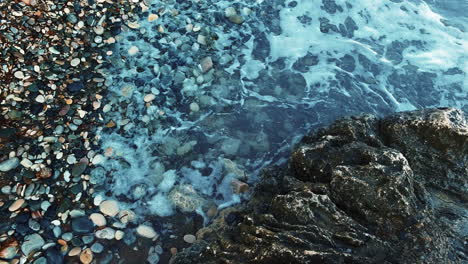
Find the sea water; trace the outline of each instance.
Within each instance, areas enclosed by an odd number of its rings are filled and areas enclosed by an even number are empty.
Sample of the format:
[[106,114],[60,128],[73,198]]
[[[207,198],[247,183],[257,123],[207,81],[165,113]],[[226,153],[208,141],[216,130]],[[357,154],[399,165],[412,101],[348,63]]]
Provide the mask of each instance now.
[[[240,202],[243,194],[235,193],[231,184],[235,179],[253,185],[263,167],[274,164],[284,164],[294,144],[307,132],[346,115],[368,113],[381,116],[394,112],[433,107],[457,107],[468,111],[468,40],[467,1],[337,0],[252,0],[236,1],[216,0],[154,1],[142,9],[140,20],[131,25],[119,36],[107,73],[108,92],[105,96],[106,110],[102,117],[108,122],[113,121],[117,126],[99,130],[101,153],[99,165],[91,175],[96,185],[96,195],[113,197],[142,215],[169,216],[177,210],[204,214],[209,206],[225,207]],[[233,23],[229,18],[233,13],[243,19],[242,23]],[[149,14],[157,14],[159,19],[148,21]],[[211,60],[213,64],[204,67],[203,63]]]

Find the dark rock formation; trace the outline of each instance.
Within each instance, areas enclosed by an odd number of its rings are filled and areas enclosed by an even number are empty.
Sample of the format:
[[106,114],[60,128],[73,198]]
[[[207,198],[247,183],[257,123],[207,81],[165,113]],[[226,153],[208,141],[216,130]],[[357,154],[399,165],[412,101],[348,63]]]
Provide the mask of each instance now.
[[467,241],[468,235],[468,124],[463,112],[453,109],[436,109],[396,114],[381,120],[373,116],[353,117],[339,121],[329,127],[305,137],[292,155],[287,168],[269,168],[255,189],[249,202],[240,206],[224,210],[212,224],[198,232],[198,241],[191,247],[177,254],[172,263],[374,263],[466,263],[468,259]]

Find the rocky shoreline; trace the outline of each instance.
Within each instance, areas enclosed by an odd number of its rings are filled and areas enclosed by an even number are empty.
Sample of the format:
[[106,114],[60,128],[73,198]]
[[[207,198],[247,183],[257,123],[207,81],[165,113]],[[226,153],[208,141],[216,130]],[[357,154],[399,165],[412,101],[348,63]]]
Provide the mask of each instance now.
[[381,119],[369,115],[344,119],[305,137],[291,156],[288,166],[284,168],[273,167],[266,170],[262,179],[253,192],[253,197],[248,203],[222,211],[214,223],[197,233],[198,241],[190,248],[179,253],[173,263],[410,263],[465,263],[468,259],[467,241],[468,161],[468,120],[462,111],[454,109],[434,109],[400,113]]
[[[350,98],[371,100],[382,112],[358,103],[348,109],[341,109],[342,99],[336,92],[324,93],[320,97],[334,99],[299,111],[294,105],[295,100],[306,97],[307,83],[303,75],[320,63],[317,56],[309,54],[295,61],[284,58],[272,62],[269,55],[272,50],[267,33],[281,34],[280,11],[287,1],[266,1],[259,4],[192,1],[102,0],[52,1],[48,0],[0,0],[0,263],[182,263],[198,259],[198,263],[219,262],[260,262],[301,263],[316,260],[372,262],[381,259],[390,262],[402,251],[396,241],[412,236],[420,240],[440,235],[437,242],[427,242],[429,251],[434,243],[447,247],[436,256],[428,254],[427,259],[438,260],[450,255],[454,262],[466,259],[466,250],[452,251],[467,243],[449,239],[436,225],[435,212],[450,220],[441,223],[456,225],[446,229],[458,236],[466,226],[456,220],[466,209],[466,193],[459,190],[466,187],[466,133],[462,113],[451,109],[397,115],[414,122],[413,118],[439,115],[452,117],[451,125],[461,121],[460,130],[427,136],[437,149],[450,149],[450,157],[417,148],[400,149],[401,141],[390,154],[382,150],[383,146],[393,148],[374,126],[383,122],[373,117],[357,118],[354,122],[366,125],[351,131],[358,137],[349,136],[341,125],[349,121],[338,122],[333,136],[364,143],[373,148],[369,153],[357,152],[356,159],[370,160],[389,169],[375,174],[401,172],[388,186],[414,185],[418,197],[414,199],[412,192],[371,194],[362,200],[338,194],[366,192],[367,188],[347,184],[347,179],[324,178],[337,164],[354,165],[354,149],[341,149],[332,137],[322,142],[333,145],[331,150],[309,151],[304,147],[322,139],[307,136],[303,141],[305,157],[299,149],[294,153],[288,168],[268,169],[249,203],[220,212],[211,199],[221,193],[201,191],[205,182],[212,190],[220,188],[238,199],[220,204],[223,208],[250,195],[246,164],[252,161],[258,171],[261,165],[256,158],[283,162],[280,154],[288,151],[286,135],[296,133],[296,139],[312,124],[329,121],[337,116],[357,112],[387,113],[392,109],[377,97],[355,93]],[[320,17],[320,31],[328,35],[339,34],[351,38],[358,26],[348,16],[345,31]],[[269,214],[269,210],[288,212],[295,201],[325,213],[292,211],[289,216]],[[121,133],[124,143],[120,149],[104,146],[102,137]],[[416,222],[408,226],[424,224],[420,229],[436,226],[427,236],[419,233],[400,234],[414,218]],[[353,72],[357,62],[347,54],[337,63],[338,69]],[[123,169],[127,164],[122,150],[128,148],[130,153],[142,154],[129,171]],[[379,206],[385,208],[393,193],[403,201],[395,208],[390,208],[382,215]],[[331,15],[336,13],[337,5],[325,0],[319,9]],[[162,156],[160,166],[152,161],[143,173],[139,161]],[[146,141],[158,130],[175,130],[172,135]],[[420,151],[433,156],[431,161],[448,167],[427,167],[426,156],[419,156]],[[356,210],[355,205],[370,206],[370,198],[380,202],[366,212]],[[275,97],[286,99],[269,106],[261,100]],[[398,139],[420,140],[410,133],[394,136]],[[139,133],[146,140],[134,144],[132,136]],[[308,163],[326,154],[324,164]],[[308,26],[313,18],[300,16],[301,23]],[[425,200],[427,195],[440,197],[433,204]],[[120,173],[129,176],[118,181],[112,176]],[[199,230],[216,216],[215,222],[205,229]],[[321,118],[318,110],[333,113]],[[442,117],[427,122],[437,126]],[[160,190],[158,183],[173,182]],[[461,70],[453,69],[449,76],[460,74]],[[307,225],[312,221],[318,227],[312,230]],[[269,199],[275,195],[284,195],[274,199],[274,207]],[[443,202],[457,204],[458,211]],[[293,9],[299,4],[294,1],[287,5]],[[123,164],[117,173],[113,164]],[[373,186],[372,180],[363,176],[366,183]],[[368,256],[376,252],[380,254],[378,259]],[[204,158],[217,166],[205,165]],[[383,151],[380,159],[373,151]],[[161,192],[168,197],[156,199]],[[304,243],[318,245],[309,249]],[[384,246],[395,248],[386,253]],[[416,158],[416,166],[407,155]],[[352,188],[336,191],[339,186]],[[209,130],[196,128],[197,123]],[[170,200],[171,206],[160,206]],[[334,219],[340,223],[330,227]],[[297,227],[299,232],[287,233]]]

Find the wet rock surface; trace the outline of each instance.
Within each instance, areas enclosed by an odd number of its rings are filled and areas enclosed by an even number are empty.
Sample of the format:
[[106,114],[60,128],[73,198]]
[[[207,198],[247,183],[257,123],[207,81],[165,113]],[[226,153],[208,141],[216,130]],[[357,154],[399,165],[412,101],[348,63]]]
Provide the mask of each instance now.
[[447,108],[400,113],[381,119],[369,115],[344,119],[304,137],[285,167],[266,169],[248,204],[223,210],[213,223],[197,233],[197,241],[189,248],[177,254],[172,263],[463,263],[468,261],[467,239],[468,127],[466,116],[459,110]]

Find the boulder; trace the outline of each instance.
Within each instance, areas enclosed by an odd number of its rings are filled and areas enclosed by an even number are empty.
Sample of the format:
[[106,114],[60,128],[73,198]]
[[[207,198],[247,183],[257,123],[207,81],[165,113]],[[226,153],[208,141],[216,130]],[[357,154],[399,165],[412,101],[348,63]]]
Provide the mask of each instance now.
[[468,261],[468,251],[465,240],[468,234],[468,207],[468,126],[466,117],[462,111],[450,108],[398,113],[382,119],[369,115],[346,118],[304,137],[293,153],[288,163],[283,166],[266,169],[260,181],[254,188],[251,199],[247,203],[221,211],[218,217],[207,227],[198,231],[195,243],[190,247],[177,253],[172,263],[384,263],[463,263]]

